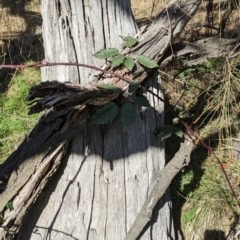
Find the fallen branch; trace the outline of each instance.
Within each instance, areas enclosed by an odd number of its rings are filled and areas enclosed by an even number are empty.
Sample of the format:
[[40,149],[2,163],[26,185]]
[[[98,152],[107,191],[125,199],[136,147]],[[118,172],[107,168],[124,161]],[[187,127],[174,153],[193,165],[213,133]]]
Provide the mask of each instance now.
[[184,137],[184,142],[181,143],[179,151],[175,155],[171,160],[158,174],[157,179],[154,184],[149,194],[140,211],[137,216],[135,221],[128,232],[124,240],[129,240],[138,239],[139,236],[144,228],[151,219],[154,209],[156,205],[160,199],[165,193],[173,180],[179,171],[181,171],[183,167],[189,164],[190,160],[190,156],[194,146],[194,143],[186,133]]
[[195,66],[203,63],[208,59],[212,58],[225,57],[230,54],[231,48],[232,47],[233,49],[233,45],[236,43],[237,39],[226,39],[220,38],[213,37],[209,38],[203,39],[197,41],[193,43],[188,43],[187,46],[176,54],[177,57],[183,56],[187,54],[191,54],[192,57],[197,56],[195,59],[191,60],[184,60],[184,65],[189,66]]
[[71,109],[73,107],[81,105],[88,105],[101,106],[108,102],[113,100],[117,98],[120,94],[110,90],[98,89],[100,88],[90,86],[88,87],[82,87],[80,84],[62,83],[55,81],[50,81],[52,82],[46,81],[48,82],[43,82],[31,88],[29,94],[27,98],[28,101],[33,101],[31,100],[38,99],[32,102],[32,106],[30,108],[29,114],[37,113],[49,108],[54,107],[54,111],[59,111]]
[[[32,100],[36,107],[33,111],[39,111],[51,107],[55,108],[46,112],[42,117],[37,125],[21,145],[7,160],[0,168],[0,188],[2,192],[0,196],[1,201],[0,210],[4,216],[2,227],[0,233],[0,238],[4,238],[5,234],[12,231],[17,231],[22,218],[28,209],[33,203],[42,190],[49,178],[57,169],[61,160],[69,146],[72,139],[86,128],[86,121],[89,116],[88,104],[94,105],[92,99],[94,96],[98,106],[107,101],[111,101],[119,96],[115,93],[97,88],[98,84],[110,84],[121,87],[124,91],[129,83],[124,78],[132,80],[136,79],[145,85],[155,70],[148,70],[138,65],[136,70],[132,73],[128,73],[125,69],[118,69],[109,75],[109,68],[107,73],[97,75],[90,85],[84,88],[80,85],[55,83],[55,87],[47,82],[32,89],[29,96],[29,100]],[[197,9],[201,1],[199,0],[190,0],[186,2],[179,2],[171,4],[160,14],[154,23],[150,26],[146,32],[139,35],[139,44],[129,52],[126,50],[125,54],[134,56],[141,55],[146,55],[156,62],[160,62],[164,54],[174,40],[179,34],[188,21]],[[10,212],[5,205],[12,201],[14,209]],[[78,96],[81,100],[77,103]]]
[[[0,239],[3,239],[8,231],[9,235],[11,232],[15,233],[19,227],[22,219],[24,215],[29,208],[35,201],[50,178],[58,168],[63,158],[68,151],[69,144],[72,139],[85,129],[85,123],[88,116],[88,112],[85,107],[78,107],[69,111],[58,113],[50,111],[43,115],[39,122],[15,152],[1,165],[0,178],[0,188],[2,191],[0,195],[0,211],[4,216],[4,221],[0,228]],[[10,202],[13,204],[13,209],[9,210],[5,205]],[[12,223],[14,219],[14,225]]]

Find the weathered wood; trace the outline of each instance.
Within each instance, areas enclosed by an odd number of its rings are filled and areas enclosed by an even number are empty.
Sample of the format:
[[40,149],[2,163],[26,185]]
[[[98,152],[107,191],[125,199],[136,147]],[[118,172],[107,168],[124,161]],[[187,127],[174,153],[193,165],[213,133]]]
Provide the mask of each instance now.
[[[19,190],[27,181],[34,172],[37,165],[48,155],[58,147],[63,141],[68,142],[82,130],[81,124],[85,122],[87,117],[87,114],[83,107],[82,108],[78,108],[59,114],[48,112],[47,114],[43,115],[39,122],[29,135],[18,148],[1,166],[0,176],[1,186],[2,190],[6,184],[6,190],[1,193],[0,198],[1,198],[0,205],[0,212],[2,211],[5,205]],[[11,197],[4,199],[10,194]],[[20,174],[22,172],[25,174]]]
[[[56,170],[60,163],[60,156],[65,150],[60,151],[58,146],[65,146],[69,151],[56,174],[50,182],[42,195],[26,216],[21,226],[17,239],[37,239],[39,235],[47,239],[53,238],[60,239],[123,239],[133,223],[153,185],[159,170],[163,168],[165,163],[164,152],[164,144],[154,137],[152,133],[156,125],[163,125],[164,116],[163,109],[163,103],[153,96],[149,95],[150,102],[154,109],[143,109],[137,113],[135,123],[125,131],[118,120],[109,126],[96,127],[84,125],[81,119],[88,120],[87,115],[80,114],[73,118],[71,112],[78,114],[77,110],[71,108],[75,105],[70,105],[70,110],[65,105],[66,112],[50,112],[51,118],[44,123],[45,119],[40,122],[32,138],[36,152],[44,153],[44,147],[51,146],[49,150],[37,160],[38,166],[34,165],[30,168],[31,172],[24,180],[26,184],[22,184],[17,190],[13,189],[14,195],[6,197],[3,206],[10,200],[17,206],[16,211],[10,214],[6,211],[4,230],[10,229],[15,231],[27,209],[38,195],[51,174]],[[84,62],[99,66],[102,62],[92,58],[92,53],[108,46],[114,47],[120,43],[119,35],[134,35],[136,27],[131,15],[128,1],[89,1],[83,4],[76,0],[69,1],[61,0],[53,2],[49,1],[43,1],[42,10],[44,22],[43,35],[44,40],[46,61],[57,62]],[[146,40],[145,45],[150,44],[148,48],[144,45],[136,50],[140,51],[144,48],[144,53],[148,55],[149,50],[150,57],[160,59],[173,39],[187,22],[190,13],[194,13],[200,1],[192,1],[183,6],[180,1],[178,7],[170,6],[171,11],[163,11],[163,19],[160,15],[157,20],[165,25],[155,23],[151,32],[157,37],[153,42]],[[174,235],[168,193],[160,203],[160,209],[156,209],[157,221],[153,218],[150,224],[151,228],[142,233],[142,239],[168,239]],[[76,67],[47,67],[42,70],[44,80],[58,80],[62,82],[69,81],[82,84],[81,92],[95,76],[86,69],[80,69]],[[23,151],[15,161],[16,154],[11,163],[14,167],[5,167],[7,174],[3,174],[4,183],[8,180],[12,170],[25,169],[19,172],[15,180],[16,184],[27,171],[24,160],[36,157],[36,153],[32,152],[26,154],[30,145],[25,145],[19,148]],[[31,194],[25,198],[26,206],[16,200],[25,188],[37,191],[36,197],[31,198]],[[153,79],[146,79],[150,84],[150,89],[161,96],[160,86],[154,74],[148,75]],[[177,22],[176,29],[167,30],[166,22],[171,23],[177,16],[176,12],[181,14],[181,18]],[[146,78],[149,73],[140,69],[133,73],[134,77]],[[60,96],[66,89],[61,92],[50,90],[45,97]],[[158,53],[150,51],[154,42],[158,47]],[[47,166],[42,169],[44,177],[38,172],[39,166]],[[108,77],[107,81],[117,81],[117,78]],[[6,188],[11,187],[13,180],[9,181]],[[63,84],[68,87],[67,92],[73,85]],[[33,188],[29,188],[29,184],[36,183]],[[6,231],[0,230],[1,238]],[[84,128],[83,133],[75,137]],[[111,25],[114,21],[118,27]],[[35,178],[37,171],[40,177]],[[49,164],[54,167],[49,168]]]
[[235,240],[239,239],[240,233],[240,219],[238,219],[238,221],[232,226],[230,231],[229,232],[229,233],[226,238],[226,240],[233,240],[237,239]]
[[184,142],[181,143],[179,151],[175,155],[162,170],[157,173],[157,178],[150,192],[133,224],[129,230],[124,240],[128,240],[137,239],[148,222],[151,217],[152,219],[152,214],[158,202],[167,191],[172,181],[179,171],[189,164],[190,160],[190,156],[194,146],[193,140],[189,136],[185,134],[184,138]]
[[[208,59],[213,58],[225,57],[229,55],[229,54],[233,49],[236,43],[237,39],[228,39],[213,37],[208,38],[202,39],[192,43],[188,43],[186,46],[182,46],[178,47],[178,45],[174,46],[174,56],[178,58],[184,57],[183,58],[183,64],[186,66],[194,66],[202,64]],[[171,60],[173,56],[172,55],[164,59],[163,64],[167,63]],[[192,59],[192,60],[184,58],[186,55],[190,55]]]
[[[73,107],[81,105],[93,105],[100,106],[104,104],[117,98],[119,94],[112,91],[100,89],[90,86],[89,88],[83,87],[80,85],[66,83],[62,83],[54,81],[47,81],[40,84],[31,88],[27,100],[34,100],[29,112],[31,114],[40,112],[45,109],[49,109],[54,106],[54,111],[59,111],[71,109]],[[43,99],[38,99],[43,96]]]
[[[107,47],[107,46],[120,48],[122,40],[119,36],[136,35],[137,27],[132,15],[129,0],[117,1],[104,1],[106,0],[95,1],[91,0],[87,2],[75,0],[70,2],[59,0],[53,3],[42,4],[43,28],[43,35],[45,55],[45,60],[49,62],[79,62],[96,66],[104,65],[105,61],[94,58],[92,55],[96,52]],[[80,83],[84,85],[89,84],[89,77],[95,73],[82,68],[57,66],[42,69],[42,76],[44,80],[57,80],[61,82],[69,81],[73,83]]]
[[[110,71],[110,66],[105,67],[105,71],[109,71],[109,73],[104,75],[101,73],[101,77],[94,75],[92,76],[93,80],[85,86],[85,90],[80,86],[74,86],[70,84],[63,85],[56,83],[54,89],[54,83],[44,84],[33,88],[29,96],[29,100],[39,97],[43,97],[45,99],[40,100],[31,108],[30,112],[33,113],[55,106],[56,107],[60,105],[62,110],[63,105],[69,107],[81,104],[92,104],[101,106],[106,102],[105,99],[107,95],[106,91],[101,91],[96,89],[96,85],[107,84],[111,84],[126,90],[128,85],[128,84],[125,80],[115,76],[111,76],[111,72],[115,74],[132,81],[136,80],[141,82],[145,81],[147,77],[154,69],[147,70],[139,65],[132,74],[124,69],[118,69],[114,71]],[[177,3],[171,4],[158,16],[156,21],[151,24],[147,30],[143,33],[138,34],[139,42],[136,47],[129,49],[125,48],[121,53],[134,58],[139,55],[145,55],[147,56],[156,62],[160,62],[166,51],[171,45],[174,40],[179,36],[179,34],[196,10],[198,6],[199,2],[193,0],[188,2],[188,4],[180,1]],[[119,96],[108,91],[109,95],[109,101],[110,101]],[[105,101],[101,101],[101,94],[104,100]],[[80,87],[79,92],[75,90]],[[88,98],[85,97],[87,94]]]

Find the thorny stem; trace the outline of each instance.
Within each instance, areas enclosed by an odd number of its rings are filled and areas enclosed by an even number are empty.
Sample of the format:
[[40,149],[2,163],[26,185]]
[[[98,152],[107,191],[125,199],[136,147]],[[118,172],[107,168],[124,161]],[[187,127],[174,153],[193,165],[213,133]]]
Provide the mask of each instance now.
[[111,71],[108,71],[104,69],[91,65],[79,63],[75,62],[76,63],[63,62],[59,63],[41,62],[37,62],[35,63],[29,64],[23,65],[25,64],[15,65],[0,65],[0,70],[1,68],[18,69],[22,69],[36,67],[40,67],[59,66],[72,66],[83,67],[91,69],[102,72],[106,74],[110,74],[111,76],[116,77],[130,83],[131,81],[130,79],[123,76],[119,74],[117,74]]
[[223,165],[221,161],[214,151],[213,151],[211,147],[209,147],[206,143],[202,141],[200,137],[195,133],[193,131],[181,118],[179,118],[181,123],[185,128],[190,136],[194,136],[200,142],[203,147],[207,149],[209,153],[213,155],[216,159],[221,168],[224,175],[230,188],[233,195],[240,209],[240,203],[236,194],[232,186],[225,170]]
[[[39,62],[35,63],[24,65],[23,64],[19,65],[0,65],[0,69],[3,68],[18,69],[22,69],[34,67],[42,67],[57,66],[61,65],[66,66],[74,66],[83,67],[91,69],[102,72],[111,76],[116,77],[130,83],[131,81],[130,79],[119,74],[94,66],[86,64],[78,63],[66,63],[63,62],[59,63]],[[226,179],[234,198],[235,198],[238,205],[240,208],[240,203],[236,194],[231,184],[223,165],[218,157],[212,149],[211,147],[207,146],[195,132],[188,126],[186,122],[183,121],[179,115],[169,103],[168,104],[170,108],[170,109],[173,113],[179,119],[180,123],[184,126],[185,130],[185,131],[193,140],[198,139],[198,140],[203,147],[211,154],[215,157],[217,161],[220,166],[223,173]],[[161,101],[166,103],[163,98],[160,97],[156,94],[150,90],[142,86],[141,87],[142,89],[148,92],[154,96]]]

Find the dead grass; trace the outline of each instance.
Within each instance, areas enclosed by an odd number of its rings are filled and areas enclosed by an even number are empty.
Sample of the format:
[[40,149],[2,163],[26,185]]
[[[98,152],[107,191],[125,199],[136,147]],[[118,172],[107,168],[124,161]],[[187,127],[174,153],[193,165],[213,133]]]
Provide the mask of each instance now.
[[144,19],[142,18],[152,19],[164,8],[169,0],[131,0],[132,10],[134,15],[136,19]]
[[34,29],[41,24],[40,8],[40,4],[41,0],[23,1],[17,1],[3,0],[3,1],[0,5],[0,39],[4,34],[4,36],[13,34],[15,32],[25,32],[32,33],[36,30]]
[[[232,211],[228,210],[228,203],[219,201],[213,198],[197,200],[193,196],[191,201],[186,201],[182,209],[182,217],[190,215],[194,213],[195,217],[185,225],[184,224],[186,239],[203,239],[207,240],[211,239],[222,239],[220,238],[212,238],[205,235],[207,230],[214,230],[219,229],[224,232],[229,231],[229,224],[232,220],[228,220],[228,217],[232,217]],[[3,0],[4,5],[0,3],[0,40],[7,35],[13,37],[16,32],[26,32],[31,33],[35,32],[36,28],[41,25],[41,17],[39,13],[40,7],[40,0],[33,0],[24,6],[16,4],[15,1],[7,0]],[[197,104],[197,97],[200,93],[201,88],[205,88],[209,81],[214,81],[214,77],[219,72],[215,72],[211,67],[208,80],[206,77],[206,72],[202,72],[198,68],[199,76],[191,76],[187,78],[187,75],[178,77],[178,81],[173,82],[168,79],[163,83],[163,87],[168,91],[167,94],[171,97],[173,105],[177,103],[180,109],[182,108],[186,113]],[[203,0],[199,10],[183,31],[180,37],[177,41],[194,41],[207,36],[219,36],[219,25],[223,16],[226,11],[226,7],[220,6],[219,1],[215,0],[211,16],[211,21],[206,11],[208,4],[208,0]],[[150,21],[165,7],[169,0],[131,0],[132,8],[134,15],[137,20],[146,19]],[[239,37],[240,21],[240,14],[239,10],[234,10],[231,14],[227,22],[224,32],[224,37]],[[215,172],[217,167],[208,165],[203,171],[207,171],[210,167],[212,172],[201,179],[205,183],[199,181],[202,185],[206,187],[216,180],[216,176],[222,176],[219,170]],[[205,192],[213,193],[213,190],[208,188],[203,191],[198,185],[191,193],[195,195],[198,190],[200,196]],[[178,66],[168,65],[168,74],[173,75],[180,70]],[[183,116],[190,119],[192,116]],[[225,219],[222,223],[220,219]],[[210,96],[207,100],[211,101]],[[209,70],[204,68],[203,71]],[[236,172],[239,173],[239,168]],[[200,168],[196,170],[201,171]],[[230,216],[227,215],[231,212]]]
[[[199,39],[204,37],[217,36],[219,35],[219,30],[222,19],[224,15],[228,10],[228,1],[220,1],[226,4],[220,4],[218,0],[213,1],[212,11],[206,12],[209,7],[209,0],[203,0],[197,12],[187,25],[184,30],[183,30],[179,40],[184,41],[195,41]],[[131,0],[132,8],[135,18],[138,20],[144,19],[153,20],[156,15],[163,9],[164,9],[171,0],[163,0],[159,1],[155,0]],[[240,13],[238,9],[234,9],[231,13],[226,23],[226,26],[224,30],[224,37],[227,38],[236,37],[240,38],[238,29],[240,28]],[[236,0],[231,0],[234,2]]]
[[[3,0],[2,5],[0,2],[0,38],[5,36],[14,34],[14,32],[21,32],[34,33],[41,25],[40,4],[41,0],[27,0],[25,4],[20,1],[14,2],[16,1]],[[218,0],[214,0],[213,4],[212,11],[207,14],[207,11],[209,0],[203,0],[201,5],[196,14],[183,31],[181,35],[181,40],[193,41],[205,36],[210,36],[219,34],[218,29],[222,18],[227,9],[226,5],[220,5]],[[137,20],[144,19],[152,20],[171,0],[131,0],[132,9],[135,17]],[[226,24],[225,37],[230,37],[238,35],[238,31],[235,29],[240,27],[240,15],[238,10],[233,10]]]

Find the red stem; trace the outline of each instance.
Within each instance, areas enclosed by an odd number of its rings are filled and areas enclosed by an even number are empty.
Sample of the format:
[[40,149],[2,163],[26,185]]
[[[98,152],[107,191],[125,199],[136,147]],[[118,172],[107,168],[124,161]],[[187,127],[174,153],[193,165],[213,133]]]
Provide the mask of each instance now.
[[[122,76],[111,71],[108,71],[98,67],[86,64],[76,63],[63,63],[65,62],[57,63],[42,62],[38,62],[36,63],[24,65],[23,64],[19,65],[0,65],[0,69],[3,68],[18,69],[22,69],[32,67],[42,67],[57,66],[61,65],[66,66],[74,66],[83,67],[91,69],[102,72],[106,74],[110,74],[111,76],[116,77],[130,83],[131,81],[129,78]],[[240,203],[227,175],[227,174],[220,160],[212,149],[204,143],[196,133],[188,126],[186,122],[185,122],[180,118],[178,113],[172,108],[170,104],[169,105],[169,106],[171,110],[179,119],[181,123],[185,128],[188,135],[193,139],[198,139],[202,146],[208,150],[208,152],[214,156],[219,164],[225,177],[234,197],[236,200],[239,207],[240,207]],[[163,99],[156,94],[150,90],[142,86],[143,87],[141,88],[150,93],[159,99],[160,101],[165,102],[164,99]]]
[[116,77],[125,81],[129,83],[131,82],[131,80],[127,78],[115,73],[111,71],[108,71],[98,67],[86,64],[78,63],[69,63],[65,62],[57,63],[41,62],[38,62],[34,63],[25,65],[21,64],[19,65],[0,65],[0,69],[3,68],[17,69],[21,69],[35,67],[41,67],[58,66],[72,66],[83,67],[91,69],[102,72],[106,74],[110,74],[111,76]]

